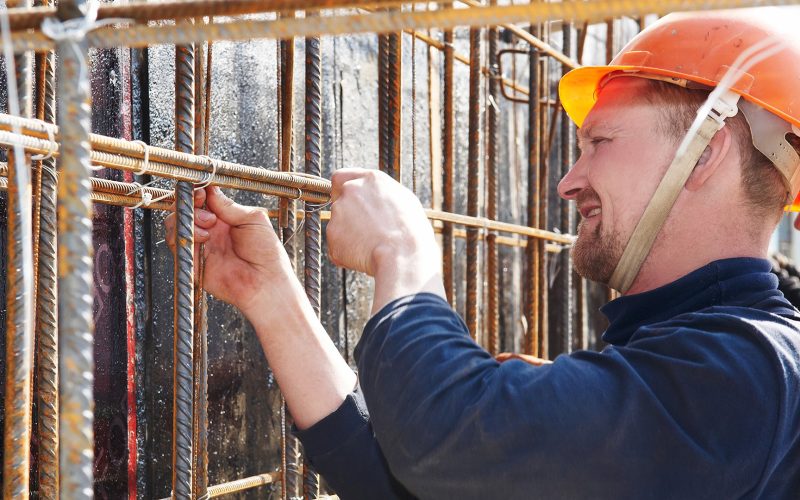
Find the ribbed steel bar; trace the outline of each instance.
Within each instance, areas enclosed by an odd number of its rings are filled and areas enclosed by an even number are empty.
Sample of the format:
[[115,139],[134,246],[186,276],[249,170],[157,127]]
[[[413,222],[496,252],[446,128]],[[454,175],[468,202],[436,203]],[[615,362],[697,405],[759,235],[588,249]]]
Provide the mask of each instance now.
[[[480,101],[482,45],[482,28],[471,28],[470,33],[469,109],[468,114],[468,172],[467,213],[473,217],[479,217],[479,184],[481,160],[480,155]],[[466,323],[473,338],[477,338],[479,334],[478,309],[478,278],[479,230],[475,228],[467,228],[466,274]]]
[[[453,30],[445,30],[443,36],[444,40],[443,67],[443,131],[442,136],[443,202],[442,207],[445,212],[454,212],[454,187],[455,177],[453,132],[454,134],[454,63]],[[451,225],[445,223],[442,232],[443,260],[443,278],[446,295],[448,300],[452,306],[456,307],[456,299],[453,269],[454,247],[453,229]]]
[[[173,493],[178,500],[192,498],[194,465],[193,404],[194,390],[193,369],[194,363],[194,184],[179,181],[176,185],[176,247],[174,264],[174,388],[173,439]],[[175,48],[175,146],[178,151],[192,153],[194,149],[194,55],[192,46],[180,45]]]
[[[59,410],[58,379],[57,292],[56,269],[57,237],[56,194],[57,187],[54,158],[41,160],[40,166],[39,229],[36,320],[37,364],[38,472],[40,498],[57,498],[59,489],[58,436],[58,414]],[[55,55],[52,51],[36,54],[38,75],[37,118],[50,123],[55,122]]]
[[275,473],[267,473],[213,486],[208,488],[208,498],[216,498],[221,496],[243,491],[274,483],[277,479]]
[[[497,219],[498,188],[497,184],[498,174],[498,114],[499,90],[496,78],[490,78],[488,82],[488,93],[490,101],[486,107],[486,129],[487,133],[486,142],[486,188],[487,192],[486,205],[486,217],[491,220]],[[488,323],[487,334],[487,348],[491,355],[496,355],[499,351],[499,309],[500,305],[499,276],[499,255],[497,245],[497,232],[491,231],[486,236],[486,279],[488,291],[487,304]],[[487,32],[488,40],[488,66],[498,77],[499,71],[497,59],[498,43],[498,31],[496,27],[490,27]]]
[[[33,375],[34,270],[33,265],[34,258],[31,237],[33,233],[30,160],[19,147],[8,150],[10,164],[9,177],[7,224],[6,329],[6,363],[3,472],[3,486],[4,498],[28,498],[29,492],[32,414],[31,410]],[[31,116],[31,53],[22,53],[6,61],[5,70],[13,72],[18,101],[12,103],[11,99],[15,97],[9,89],[9,108],[25,116]],[[9,88],[13,79],[7,78]],[[23,5],[31,4],[27,1]]]
[[[423,0],[406,0],[402,2],[394,0],[227,0],[169,0],[156,3],[136,2],[125,4],[103,4],[98,8],[97,19],[128,19],[139,22],[209,16],[233,16],[269,12],[357,7],[373,7],[383,5],[393,5]],[[11,30],[21,30],[38,29],[44,19],[55,15],[55,9],[51,7],[15,8],[8,10]]]
[[[56,69],[56,78],[59,83],[59,97],[57,101],[57,115],[62,143],[60,161],[60,181],[58,185],[58,226],[59,230],[58,263],[59,384],[60,404],[59,424],[60,440],[60,498],[78,499],[93,497],[93,385],[94,377],[92,301],[93,279],[92,213],[89,179],[90,158],[89,133],[91,126],[89,73],[87,65],[88,43],[65,40],[57,44],[56,52],[59,63]],[[88,6],[83,0],[62,0],[58,6],[58,17],[63,20],[82,16]]]
[[[243,41],[259,38],[271,38],[276,39],[330,35],[398,32],[406,29],[421,30],[438,27],[444,29],[460,26],[502,25],[512,23],[536,23],[563,19],[596,22],[612,17],[663,14],[674,11],[688,11],[775,5],[797,5],[800,0],[622,0],[595,0],[591,2],[580,0],[571,0],[562,2],[548,2],[462,9],[448,9],[425,11],[389,12],[271,20],[245,20],[198,25],[182,22],[171,25],[132,25],[126,28],[102,28],[87,34],[87,40],[92,47],[107,48],[123,46],[138,47],[161,44],[187,44],[213,40]],[[42,33],[28,32],[15,36],[14,47],[15,52],[32,51],[43,51],[53,47],[53,42]]]
[[[550,103],[550,79],[548,66],[549,58],[539,56],[539,76],[538,93],[532,94],[540,102],[539,111],[538,141],[540,157],[539,162],[538,207],[539,213],[538,217],[539,227],[547,227],[549,219],[549,157],[551,140],[549,141],[548,128],[549,108],[545,103]],[[539,241],[538,299],[539,305],[537,316],[538,320],[539,350],[538,356],[547,359],[549,358],[549,331],[548,306],[549,296],[548,257],[545,252],[543,242]],[[549,23],[542,23],[540,30],[540,35],[544,40],[549,38]],[[550,130],[555,131],[554,127]]]
[[[580,336],[575,336],[576,314],[572,259],[570,253],[565,253],[560,257],[561,263],[562,290],[564,295],[561,301],[562,305],[563,343],[562,352],[568,352],[581,348],[580,341]],[[561,116],[561,165],[559,177],[563,178],[572,166],[575,137],[574,127],[570,119],[562,109]],[[575,205],[567,200],[562,200],[561,207],[561,232],[570,233],[575,223]],[[571,55],[573,44],[573,31],[571,23],[565,22],[562,26],[562,46],[565,54]],[[563,73],[569,71],[564,68]]]
[[30,450],[31,434],[31,404],[33,341],[32,315],[33,271],[25,268],[32,263],[31,230],[31,193],[30,178],[20,170],[29,168],[25,156],[19,159],[12,148],[8,154],[13,166],[9,169],[8,198],[8,251],[6,311],[6,369],[3,484],[4,498],[27,498],[29,493]]
[[[305,79],[305,174],[316,176],[321,176],[322,147],[321,138],[322,122],[321,55],[319,38],[306,38]],[[306,204],[304,264],[304,277],[305,291],[315,313],[319,318],[321,302],[321,222],[317,207]],[[319,477],[312,468],[310,463],[304,456],[303,479],[303,494],[306,499],[317,498],[319,494]]]
[[[285,176],[278,180],[280,184],[269,181],[256,181],[244,178],[217,174],[211,180],[210,185],[239,189],[277,196],[289,197],[319,203],[327,202],[330,185],[326,180],[302,177],[298,174]],[[145,173],[192,183],[199,183],[209,180],[209,174],[200,171],[149,160],[147,164],[139,159],[112,153],[93,151],[90,156],[92,163],[95,165],[132,172],[144,171]],[[20,143],[30,152],[41,153],[51,151],[50,143],[46,140],[28,136],[18,135],[0,130],[0,144],[9,145]],[[313,191],[283,185],[290,183],[295,184],[299,182],[316,184]],[[258,169],[267,174],[282,174],[271,170]],[[59,156],[57,147],[53,156]]]
[[402,37],[401,33],[390,33],[387,37],[387,72],[386,76],[387,86],[387,95],[386,122],[388,127],[387,131],[386,154],[386,167],[389,174],[398,181],[402,180],[401,167],[401,154],[402,132],[401,128],[402,118]]
[[[531,94],[528,105],[528,132],[527,221],[529,226],[533,228],[539,228],[539,162],[540,158],[539,143],[539,101],[538,97],[539,69],[539,59],[538,52],[532,45],[529,50],[529,87]],[[529,243],[526,249],[526,272],[524,282],[524,312],[527,324],[527,330],[524,340],[523,351],[527,354],[539,356],[539,322],[538,318],[539,304],[539,245]],[[532,25],[531,31],[535,37],[536,27]]]
[[378,54],[377,58],[378,70],[378,116],[379,138],[379,168],[389,175],[393,175],[389,161],[389,142],[390,126],[388,121],[389,117],[389,70],[388,65],[389,35],[378,35]]
[[[207,449],[208,427],[208,402],[207,393],[208,371],[207,342],[207,296],[203,289],[205,260],[204,245],[201,243],[195,287],[194,325],[193,402],[193,450],[192,465],[194,472],[192,489],[194,498],[202,498],[206,495],[208,484],[208,456]],[[207,67],[206,46],[203,42],[194,45],[195,98],[194,117],[194,155],[207,155],[208,133],[208,108],[210,104],[207,99],[208,76],[211,70]],[[203,23],[203,17],[195,18],[195,23]]]
[[[288,172],[293,171],[293,152],[294,60],[294,39],[279,41],[277,45],[278,56],[277,73],[278,88],[276,96],[279,132],[278,138],[279,146],[279,166],[281,171]],[[281,497],[285,500],[296,498],[301,490],[302,479],[299,472],[299,442],[292,432],[292,420],[283,397],[281,403]],[[279,225],[286,252],[294,266],[296,257],[295,246],[298,241],[292,237],[297,226],[294,211],[294,202],[282,197],[279,207]]]
[[[244,181],[262,182],[295,189],[282,191],[288,196],[296,197],[307,192],[324,193],[330,188],[323,180],[310,178],[302,175],[281,172],[243,165],[163,148],[148,146],[149,168],[143,168],[144,150],[140,144],[120,139],[90,133],[90,139],[93,150],[92,160],[95,164],[132,171],[144,170],[150,174],[195,182],[200,182],[216,171],[215,180],[235,178]],[[59,145],[49,143],[49,134],[53,134],[55,140],[60,141],[58,128],[37,120],[25,119],[0,113],[0,131],[11,131],[14,125],[22,126],[22,132],[31,139],[37,138],[43,140],[39,142],[34,141],[24,145],[28,149],[38,144],[37,152],[51,152],[57,157],[59,153]],[[179,166],[194,172],[182,177],[171,175],[172,169],[164,169],[165,165]]]

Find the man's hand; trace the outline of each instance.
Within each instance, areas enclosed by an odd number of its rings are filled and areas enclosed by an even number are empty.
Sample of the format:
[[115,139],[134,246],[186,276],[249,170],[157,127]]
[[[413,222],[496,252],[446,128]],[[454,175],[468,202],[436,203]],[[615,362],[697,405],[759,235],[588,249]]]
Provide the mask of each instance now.
[[505,352],[497,355],[495,359],[501,363],[514,359],[520,360],[525,362],[534,366],[542,366],[548,364],[552,364],[552,361],[545,359],[526,354]]
[[[255,310],[257,301],[269,287],[279,283],[285,283],[287,277],[293,276],[291,265],[265,211],[258,208],[239,205],[224,195],[218,187],[196,190],[195,199],[195,257],[198,257],[200,244],[204,243],[206,262],[203,287],[217,298],[234,305],[249,317]],[[174,254],[175,250],[175,213],[166,217],[167,241]],[[207,201],[207,210],[200,208]]]
[[428,292],[445,297],[441,277],[441,254],[431,226],[419,201],[413,193],[380,171],[360,169],[341,169],[332,175],[332,194],[331,219],[327,227],[327,237],[330,259],[337,265],[365,273],[375,278],[375,293],[372,310],[374,314],[390,301],[413,293]]

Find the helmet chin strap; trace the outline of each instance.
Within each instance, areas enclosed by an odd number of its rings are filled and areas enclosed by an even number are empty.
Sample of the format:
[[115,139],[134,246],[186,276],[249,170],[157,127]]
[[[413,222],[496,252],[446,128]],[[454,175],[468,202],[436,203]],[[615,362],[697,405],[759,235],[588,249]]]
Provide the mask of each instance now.
[[686,137],[679,147],[673,160],[658,186],[629,239],[621,257],[608,283],[610,287],[624,294],[628,291],[638,274],[655,240],[680,193],[702,154],[714,136],[724,125],[725,119],[736,115],[738,111],[737,104],[740,95],[730,91],[723,93],[703,120],[696,132],[690,137]]

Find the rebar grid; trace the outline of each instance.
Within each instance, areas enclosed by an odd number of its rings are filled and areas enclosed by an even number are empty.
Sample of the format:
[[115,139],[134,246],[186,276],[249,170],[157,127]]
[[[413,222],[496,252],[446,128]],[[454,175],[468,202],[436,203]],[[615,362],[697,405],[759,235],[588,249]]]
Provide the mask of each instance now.
[[[87,66],[88,42],[65,40],[57,44],[56,51],[58,62],[56,76],[59,86],[59,98],[57,102],[57,115],[62,143],[60,162],[60,181],[58,185],[58,224],[59,242],[57,259],[58,265],[59,383],[60,405],[59,423],[60,439],[60,497],[74,499],[93,497],[93,385],[94,377],[92,299],[93,284],[92,267],[93,251],[92,240],[92,209],[90,199],[89,173],[90,165],[89,134],[91,116],[89,102],[91,98]],[[82,0],[62,0],[57,8],[60,19],[82,17],[88,5]]]

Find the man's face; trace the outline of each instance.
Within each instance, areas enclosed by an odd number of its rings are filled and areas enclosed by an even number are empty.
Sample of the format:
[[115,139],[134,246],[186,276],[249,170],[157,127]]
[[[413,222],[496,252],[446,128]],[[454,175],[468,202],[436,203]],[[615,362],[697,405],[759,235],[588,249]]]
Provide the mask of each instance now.
[[646,82],[638,78],[619,78],[611,81],[603,88],[596,103],[578,133],[581,156],[571,170],[560,182],[558,188],[560,197],[576,201],[581,217],[577,239],[572,250],[573,261],[577,272],[588,279],[604,283],[608,282],[639,219],[674,155],[676,141],[658,132],[657,124],[663,117],[654,106],[647,103],[642,94]]

